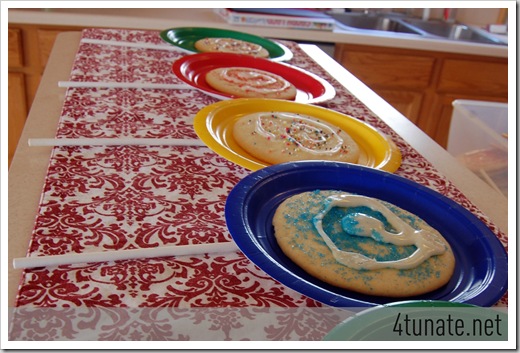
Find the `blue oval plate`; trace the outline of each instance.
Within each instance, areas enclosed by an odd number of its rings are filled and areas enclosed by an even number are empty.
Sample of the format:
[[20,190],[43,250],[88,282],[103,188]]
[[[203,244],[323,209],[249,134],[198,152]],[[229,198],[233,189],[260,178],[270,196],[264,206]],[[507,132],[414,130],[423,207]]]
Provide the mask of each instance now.
[[482,306],[491,306],[499,300],[507,289],[507,254],[497,237],[473,214],[452,200],[422,185],[387,172],[352,164],[322,161],[304,161],[274,165],[254,172],[238,183],[230,193],[226,202],[225,213],[228,229],[239,248],[251,261],[275,279],[289,287],[317,301],[336,307],[367,307],[395,302],[397,298],[391,298],[363,295],[327,284],[309,275],[285,256],[276,242],[272,225],[272,219],[278,205],[287,198],[298,193],[320,189],[342,190],[384,200],[415,214],[440,232],[450,244],[456,257],[456,268],[451,280],[442,288],[421,296],[405,298],[409,300],[435,300],[465,303]]

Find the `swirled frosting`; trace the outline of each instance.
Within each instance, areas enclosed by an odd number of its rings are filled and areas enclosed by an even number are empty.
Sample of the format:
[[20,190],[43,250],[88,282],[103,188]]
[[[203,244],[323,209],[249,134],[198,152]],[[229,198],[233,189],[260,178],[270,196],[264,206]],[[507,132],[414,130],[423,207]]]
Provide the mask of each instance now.
[[332,155],[341,152],[344,140],[341,138],[336,129],[314,119],[292,113],[284,112],[278,113],[259,113],[254,115],[255,125],[255,131],[262,136],[268,139],[276,139],[281,140],[288,144],[297,146],[305,152],[317,155]]
[[277,75],[265,71],[241,67],[230,67],[228,68],[224,68],[220,71],[219,76],[222,80],[231,84],[239,87],[245,91],[260,93],[264,94],[267,93],[272,93],[281,92],[287,90],[291,85],[289,82]]
[[[346,194],[340,194],[327,197],[323,211],[313,217],[313,222],[318,232],[332,252],[336,261],[348,267],[360,270],[375,270],[384,268],[403,269],[411,269],[418,266],[432,256],[442,254],[448,250],[440,233],[427,229],[415,229],[401,219],[379,201],[373,198],[358,195]],[[380,220],[363,213],[350,214],[341,221],[343,229],[349,234],[362,237],[370,237],[378,242],[404,246],[414,245],[417,249],[409,256],[402,259],[390,261],[380,261],[355,252],[340,250],[323,229],[322,221],[326,214],[334,207],[359,207],[361,206],[367,207],[382,214],[395,232],[388,231]]]
[[262,160],[272,163],[303,160],[332,160],[353,163],[357,163],[360,153],[359,145],[347,133],[336,126],[313,117],[292,112],[281,112],[262,112],[252,113],[244,116],[235,123],[233,134],[239,145],[251,154]]
[[253,43],[241,40],[230,38],[219,38],[213,37],[211,38],[204,38],[199,41],[196,47],[202,48],[206,48],[206,51],[212,51],[233,53],[264,57],[268,57],[268,52],[260,45]]

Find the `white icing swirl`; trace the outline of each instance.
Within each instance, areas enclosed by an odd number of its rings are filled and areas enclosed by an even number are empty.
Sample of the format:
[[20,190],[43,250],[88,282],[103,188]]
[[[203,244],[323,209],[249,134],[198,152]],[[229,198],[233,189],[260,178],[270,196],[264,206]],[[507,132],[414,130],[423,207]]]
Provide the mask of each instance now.
[[343,146],[344,141],[333,128],[329,126],[310,118],[293,113],[285,112],[277,112],[275,113],[258,113],[256,116],[256,124],[255,131],[259,134],[269,139],[285,140],[288,143],[296,145],[303,151],[317,155],[332,155],[341,151]]
[[281,77],[264,71],[247,68],[235,67],[228,68],[223,68],[220,72],[220,78],[237,86],[246,91],[255,92],[264,94],[269,93],[283,92],[291,86],[289,82]]
[[[360,195],[342,194],[328,197],[326,201],[326,207],[314,217],[313,222],[318,232],[332,252],[336,261],[348,267],[359,270],[374,270],[386,268],[401,269],[410,269],[415,268],[432,256],[442,254],[448,249],[439,233],[424,229],[416,230],[402,220],[378,200]],[[357,236],[371,237],[378,242],[392,244],[400,246],[408,246],[413,245],[417,248],[415,252],[403,259],[392,261],[379,261],[359,253],[340,250],[323,230],[322,221],[325,215],[334,207],[357,207],[365,206],[382,214],[393,228],[395,233],[387,231],[381,221],[364,214],[353,214],[349,220],[349,232]]]
[[263,47],[257,44],[252,43],[240,40],[229,38],[208,38],[203,41],[209,45],[213,45],[215,50],[224,52],[228,52],[248,54],[255,55],[259,53],[263,48]]

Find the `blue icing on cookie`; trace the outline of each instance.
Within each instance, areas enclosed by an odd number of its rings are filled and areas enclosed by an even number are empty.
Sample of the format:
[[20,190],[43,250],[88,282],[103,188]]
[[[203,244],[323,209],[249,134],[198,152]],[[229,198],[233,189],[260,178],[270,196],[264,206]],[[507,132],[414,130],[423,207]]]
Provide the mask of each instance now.
[[[356,215],[362,214],[379,220],[388,232],[395,232],[384,216],[379,212],[365,206],[343,208],[345,207],[334,207],[327,213],[323,219],[323,228],[324,230],[340,250],[347,251],[358,252],[367,256],[374,258],[379,261],[393,261],[405,258],[409,256],[416,251],[416,246],[399,246],[380,242],[381,236],[377,231],[373,230],[372,236],[373,238],[356,235],[356,228],[359,222],[356,219]],[[292,203],[287,206],[298,210],[297,216],[285,216],[287,223],[294,225],[298,232],[294,234],[296,240],[303,235],[306,239],[308,234],[312,234],[315,236],[313,240],[320,244],[325,245],[323,238],[319,235],[313,223],[313,219],[315,215],[310,212],[311,209],[317,206],[321,209],[325,207],[331,202],[328,198],[329,193],[324,193],[320,190],[315,190],[311,192],[313,197],[307,204],[297,203]],[[412,215],[404,214],[392,205],[386,205],[401,218],[406,221],[413,227],[420,221]],[[409,271],[403,271],[403,275]]]
[[[360,234],[364,231],[358,220],[359,218],[370,217],[362,213],[350,213],[341,219],[341,224],[342,228],[346,233],[354,235]],[[375,229],[371,229],[371,237],[375,240],[383,243],[384,239],[380,232]]]
[[342,229],[349,233],[353,234],[361,231],[360,227],[359,226],[359,222],[356,218],[356,214],[347,214],[341,221],[341,223]]
[[374,258],[379,261],[393,261],[408,257],[416,250],[416,246],[399,246],[380,242],[382,236],[374,229],[372,235],[374,238],[358,236],[356,229],[358,222],[355,216],[361,214],[380,220],[388,231],[395,231],[383,215],[379,212],[375,211],[368,207],[364,206],[347,208],[341,207],[334,207],[327,213],[323,219],[323,229],[340,250],[345,251],[357,252],[370,257]]

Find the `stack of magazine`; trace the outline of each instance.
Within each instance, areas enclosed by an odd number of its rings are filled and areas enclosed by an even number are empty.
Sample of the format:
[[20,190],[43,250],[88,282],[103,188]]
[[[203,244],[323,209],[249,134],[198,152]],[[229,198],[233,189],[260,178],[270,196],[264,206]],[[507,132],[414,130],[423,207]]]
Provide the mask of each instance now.
[[277,27],[285,28],[314,30],[331,31],[335,28],[335,20],[331,17],[321,11],[308,9],[294,9],[272,8],[223,8],[214,10],[218,14],[230,24],[237,25]]

